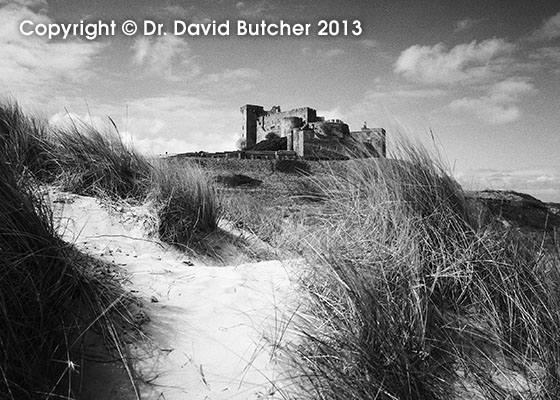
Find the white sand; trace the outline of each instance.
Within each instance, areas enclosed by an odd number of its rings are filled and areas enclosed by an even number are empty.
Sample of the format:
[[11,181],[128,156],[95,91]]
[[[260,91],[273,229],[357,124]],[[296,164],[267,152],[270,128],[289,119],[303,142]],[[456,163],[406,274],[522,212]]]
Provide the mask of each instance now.
[[65,238],[91,254],[122,266],[131,282],[126,286],[144,301],[146,314],[151,320],[142,327],[149,339],[132,345],[130,351],[135,360],[133,365],[140,378],[138,384],[142,399],[249,399],[282,398],[282,392],[290,390],[290,383],[275,357],[277,348],[296,337],[286,325],[298,302],[293,276],[299,262],[268,261],[225,266],[214,266],[163,245],[147,237],[143,224],[150,219],[147,211],[139,207],[123,209],[110,213],[93,198],[56,193],[50,196],[55,200],[54,209]]

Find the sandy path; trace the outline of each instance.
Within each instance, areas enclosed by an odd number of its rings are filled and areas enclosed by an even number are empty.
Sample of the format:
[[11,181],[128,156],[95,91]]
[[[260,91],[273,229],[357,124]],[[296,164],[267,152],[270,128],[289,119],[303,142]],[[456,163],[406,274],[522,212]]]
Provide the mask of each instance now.
[[[148,213],[140,207],[109,214],[94,198],[54,194],[55,215],[59,218],[65,238],[73,242],[86,251],[123,267],[130,279],[129,287],[143,300],[150,322],[142,326],[150,340],[132,345],[131,352],[136,359],[133,366],[140,378],[138,384],[143,399],[250,399],[281,398],[290,385],[275,357],[276,346],[294,338],[286,323],[296,306],[295,285],[290,277],[295,270],[296,262],[269,261],[217,267],[206,265],[201,261],[147,239],[142,226]],[[108,383],[102,389],[118,398],[118,390],[109,388],[114,383]]]

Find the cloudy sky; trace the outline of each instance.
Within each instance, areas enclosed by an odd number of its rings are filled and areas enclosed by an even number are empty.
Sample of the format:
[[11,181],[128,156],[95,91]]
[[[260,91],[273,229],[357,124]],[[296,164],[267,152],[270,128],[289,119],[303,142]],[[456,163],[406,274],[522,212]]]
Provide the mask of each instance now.
[[[283,109],[310,106],[327,118],[340,118],[357,130],[366,120],[369,127],[385,127],[390,139],[403,132],[432,146],[434,141],[460,182],[472,188],[506,188],[530,193],[543,200],[560,202],[560,2],[556,0],[472,0],[459,2],[448,0],[365,0],[361,1],[231,0],[156,1],[106,0],[0,0],[0,90],[4,97],[14,98],[27,110],[44,116],[53,123],[61,123],[71,115],[103,127],[109,115],[141,150],[157,154],[200,150],[217,151],[235,149],[241,126],[239,107],[244,104],[281,105]],[[275,24],[281,20],[288,24],[310,24],[307,36],[238,35],[238,22]],[[76,24],[115,23],[115,33],[91,39],[80,33],[47,37],[42,27]],[[199,25],[230,23],[229,36],[174,34],[175,21]],[[349,34],[318,36],[319,20],[336,21],[341,29],[346,19]],[[149,35],[142,30],[146,20],[162,24],[165,35]],[[131,19],[140,27],[135,35],[122,34],[122,24]],[[362,33],[353,35],[359,23]]]

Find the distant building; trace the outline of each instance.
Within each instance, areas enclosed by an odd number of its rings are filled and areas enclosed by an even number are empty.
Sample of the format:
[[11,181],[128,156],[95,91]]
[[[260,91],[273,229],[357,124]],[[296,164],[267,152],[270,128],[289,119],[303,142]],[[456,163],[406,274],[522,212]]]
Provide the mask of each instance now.
[[242,135],[247,149],[262,141],[275,138],[286,138],[287,145],[286,150],[296,152],[299,157],[306,158],[338,158],[347,154],[351,154],[358,157],[386,157],[386,131],[382,128],[368,128],[365,123],[360,131],[351,132],[347,124],[338,119],[325,121],[323,117],[317,116],[316,110],[308,107],[299,108],[282,112],[280,106],[275,106],[266,112],[263,107],[256,105],[246,105],[240,108],[243,116]]

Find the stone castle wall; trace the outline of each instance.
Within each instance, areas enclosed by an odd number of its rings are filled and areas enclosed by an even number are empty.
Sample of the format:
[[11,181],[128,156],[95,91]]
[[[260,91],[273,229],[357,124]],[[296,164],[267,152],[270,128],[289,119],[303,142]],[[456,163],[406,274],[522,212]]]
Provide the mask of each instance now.
[[361,131],[350,132],[348,125],[339,120],[325,121],[323,117],[317,116],[316,110],[309,107],[298,108],[283,112],[278,105],[266,112],[262,106],[252,105],[246,105],[240,108],[243,115],[242,133],[247,148],[251,148],[255,144],[268,139],[287,137],[287,151],[294,150],[301,158],[328,158],[333,157],[337,154],[353,153],[385,158],[385,130],[381,128],[370,129],[364,125]]
[[289,131],[295,128],[298,128],[308,123],[317,121],[316,110],[308,107],[294,109],[284,112],[279,111],[281,107],[275,107],[270,111],[265,113],[257,118],[257,143],[274,136],[279,137],[286,137]]

